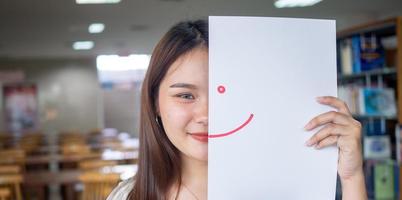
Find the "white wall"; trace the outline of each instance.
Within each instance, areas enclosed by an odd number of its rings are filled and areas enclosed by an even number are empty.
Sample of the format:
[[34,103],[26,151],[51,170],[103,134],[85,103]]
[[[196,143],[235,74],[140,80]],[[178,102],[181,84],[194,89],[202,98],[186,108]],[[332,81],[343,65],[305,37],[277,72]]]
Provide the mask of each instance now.
[[104,124],[105,127],[116,128],[120,131],[129,133],[137,137],[139,136],[139,127],[140,105],[140,83],[137,83],[130,89],[121,90],[123,89],[104,90],[102,93],[103,98]]
[[[63,130],[76,130],[84,132],[88,131],[94,128],[102,128],[103,124],[100,115],[100,87],[97,79],[97,75],[95,59],[55,59],[49,60],[43,59],[39,60],[0,60],[0,71],[7,70],[22,70],[25,74],[25,81],[35,83],[38,88],[38,97],[40,124],[42,130],[46,133],[56,133]],[[0,130],[4,130],[4,124],[3,115],[0,115]],[[56,115],[52,117],[48,113],[55,110]],[[3,104],[2,101],[0,111],[3,113]]]

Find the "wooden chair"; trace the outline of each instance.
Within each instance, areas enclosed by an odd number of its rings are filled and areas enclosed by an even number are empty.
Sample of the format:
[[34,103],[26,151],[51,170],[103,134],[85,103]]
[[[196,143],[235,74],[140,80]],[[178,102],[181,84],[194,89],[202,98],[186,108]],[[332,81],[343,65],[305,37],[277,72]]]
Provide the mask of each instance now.
[[0,164],[3,165],[18,165],[23,169],[25,165],[25,160],[26,156],[25,155],[25,151],[20,149],[8,149],[4,150],[0,150]]
[[84,155],[82,154],[87,154],[91,153],[91,149],[88,145],[82,144],[65,144],[67,145],[63,145],[61,149],[62,153],[62,154],[67,155],[74,155],[79,154]]
[[23,200],[22,199],[21,185],[23,178],[21,174],[15,174],[13,175],[0,175],[0,187],[5,187],[10,188],[8,189],[12,191],[11,194],[12,198],[11,199],[19,200]]
[[29,154],[33,152],[38,148],[39,148],[42,143],[44,137],[43,134],[39,133],[31,133],[23,136],[18,140],[15,146],[15,148],[18,148],[23,150],[27,153],[25,154]]
[[91,130],[87,133],[91,136],[93,136],[100,135],[102,132],[102,130],[98,128],[95,128]]
[[84,189],[81,198],[83,200],[102,200],[106,199],[109,194],[117,184],[120,179],[120,175],[116,173],[105,174],[96,172],[87,172],[82,174],[79,178],[79,179],[84,185]]
[[18,174],[21,173],[21,167],[17,165],[0,165],[0,175]]
[[94,170],[98,169],[102,167],[109,166],[114,166],[118,164],[117,161],[107,160],[87,160],[85,161],[81,161],[79,164],[79,168],[83,170]]
[[65,145],[61,147],[61,153],[62,153],[64,157],[68,158],[69,157],[74,157],[78,159],[78,160],[71,162],[64,162],[60,163],[60,168],[65,169],[76,169],[78,166],[79,161],[86,160],[84,159],[89,159],[100,158],[101,155],[97,153],[92,152],[90,147],[87,145],[68,144],[70,145]]
[[0,132],[0,149],[4,149],[12,145],[13,139],[13,138],[12,134],[3,132]]
[[65,133],[61,133],[59,137],[59,142],[61,145],[78,144],[86,144],[86,136],[81,133],[77,132],[63,132]]
[[123,148],[122,142],[116,138],[107,138],[109,139],[104,139],[100,141],[100,145],[101,145],[103,149],[110,149],[117,150]]
[[68,145],[73,144],[78,145],[82,145],[86,144],[86,139],[80,138],[66,138],[61,141],[60,142],[61,145]]
[[11,192],[9,188],[5,187],[0,187],[0,200],[6,200],[10,199]]

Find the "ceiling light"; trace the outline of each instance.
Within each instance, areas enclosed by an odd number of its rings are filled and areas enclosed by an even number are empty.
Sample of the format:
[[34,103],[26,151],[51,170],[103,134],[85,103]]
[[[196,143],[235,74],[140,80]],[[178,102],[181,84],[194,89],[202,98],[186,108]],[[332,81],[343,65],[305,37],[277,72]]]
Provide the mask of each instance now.
[[109,55],[101,55],[97,56],[96,62],[97,64],[97,69],[100,71],[117,71],[138,70],[144,70],[148,68],[149,63],[150,59],[150,55],[140,54],[134,54],[132,55],[127,56]]
[[88,50],[93,48],[94,46],[94,42],[92,41],[76,41],[78,42],[74,42],[73,45],[73,49],[76,50]]
[[76,3],[79,4],[115,4],[120,2],[122,0],[76,0]]
[[103,23],[92,23],[94,24],[90,24],[90,26],[88,28],[89,33],[95,34],[93,33],[99,33],[103,32],[103,31],[105,27]]
[[274,3],[275,7],[279,8],[294,7],[302,7],[311,6],[318,3],[323,0],[276,0]]

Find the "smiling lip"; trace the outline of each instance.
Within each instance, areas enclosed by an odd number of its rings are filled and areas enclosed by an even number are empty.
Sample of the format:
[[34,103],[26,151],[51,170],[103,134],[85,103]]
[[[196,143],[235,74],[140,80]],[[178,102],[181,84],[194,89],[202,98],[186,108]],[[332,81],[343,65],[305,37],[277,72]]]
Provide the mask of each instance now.
[[202,142],[208,142],[208,133],[204,132],[200,133],[190,133],[191,136],[195,139]]
[[227,136],[232,134],[238,131],[247,125],[252,119],[254,115],[255,114],[250,114],[249,118],[242,124],[238,127],[228,132],[219,134],[209,134],[208,138],[215,138]]

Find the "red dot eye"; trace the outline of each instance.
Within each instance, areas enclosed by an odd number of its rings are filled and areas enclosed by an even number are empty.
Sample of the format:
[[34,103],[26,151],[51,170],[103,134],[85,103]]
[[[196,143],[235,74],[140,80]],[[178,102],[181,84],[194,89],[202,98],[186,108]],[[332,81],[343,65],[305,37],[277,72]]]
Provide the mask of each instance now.
[[219,85],[217,89],[219,93],[223,94],[226,90],[224,86],[220,85],[220,87]]

